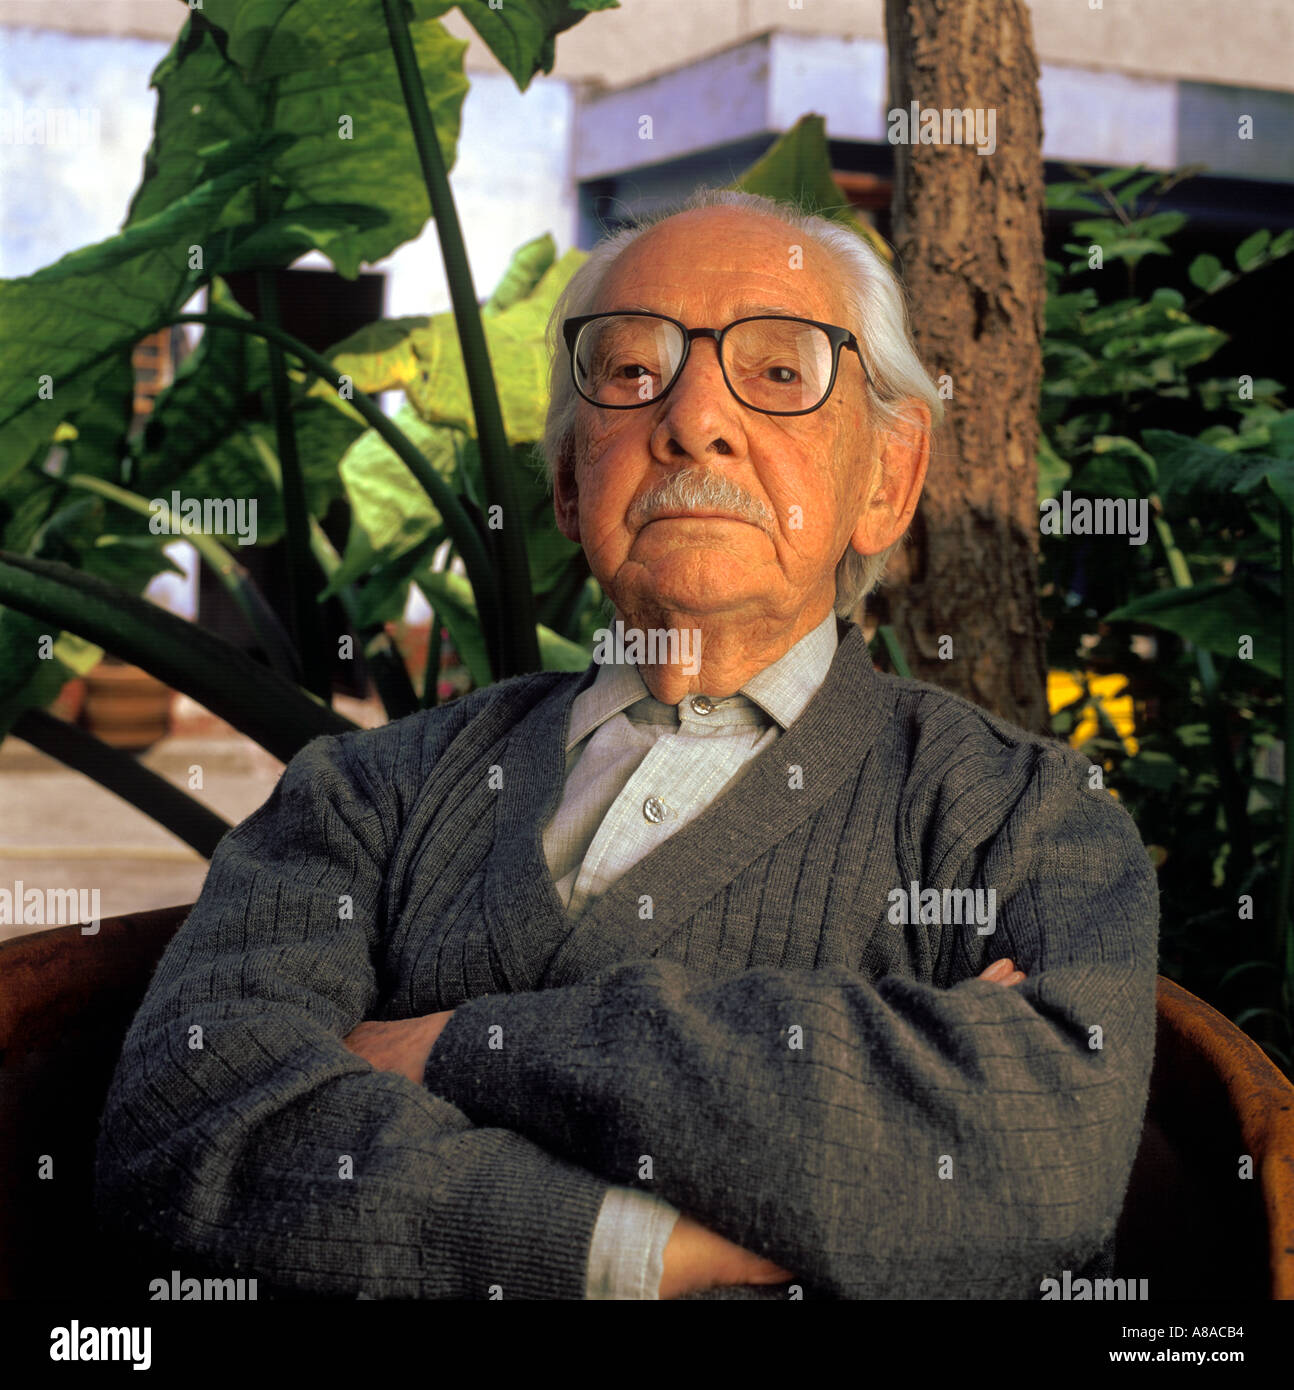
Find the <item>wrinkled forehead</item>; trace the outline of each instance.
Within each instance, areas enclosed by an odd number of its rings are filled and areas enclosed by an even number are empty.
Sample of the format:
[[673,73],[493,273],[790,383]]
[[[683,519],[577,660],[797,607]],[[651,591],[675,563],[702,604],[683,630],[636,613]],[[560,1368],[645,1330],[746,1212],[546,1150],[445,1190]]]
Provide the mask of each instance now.
[[596,311],[642,308],[672,316],[692,326],[718,326],[749,314],[785,314],[840,324],[847,324],[840,270],[830,253],[804,234],[777,219],[728,208],[698,210],[670,217],[646,231],[616,258],[601,284]]

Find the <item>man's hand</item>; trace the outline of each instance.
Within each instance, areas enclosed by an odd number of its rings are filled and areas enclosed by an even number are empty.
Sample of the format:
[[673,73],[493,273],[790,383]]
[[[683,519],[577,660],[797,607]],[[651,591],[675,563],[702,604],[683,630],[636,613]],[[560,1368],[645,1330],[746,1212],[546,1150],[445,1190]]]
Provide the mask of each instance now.
[[983,979],[1009,987],[1021,983],[1026,977],[1025,972],[1018,970],[1009,958],[1003,958],[994,962],[977,976]]
[[435,1042],[453,1014],[453,1009],[399,1021],[367,1021],[360,1024],[342,1040],[345,1047],[368,1062],[377,1069],[394,1071],[421,1085],[430,1052]]
[[685,1215],[680,1215],[664,1249],[663,1270],[658,1295],[661,1300],[678,1298],[686,1294],[720,1286],[747,1284],[777,1284],[789,1281],[794,1275],[770,1261],[754,1254],[716,1234]]

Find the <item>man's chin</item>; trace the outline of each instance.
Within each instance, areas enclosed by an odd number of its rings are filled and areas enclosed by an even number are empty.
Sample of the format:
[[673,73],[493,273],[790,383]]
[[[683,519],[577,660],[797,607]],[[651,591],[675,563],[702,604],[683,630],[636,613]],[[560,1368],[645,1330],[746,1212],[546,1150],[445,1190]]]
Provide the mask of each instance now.
[[675,625],[700,625],[715,618],[734,617],[760,609],[759,594],[747,588],[717,581],[710,583],[694,579],[672,583],[663,577],[656,577],[654,583],[619,596],[616,607],[628,619],[632,614],[669,613]]

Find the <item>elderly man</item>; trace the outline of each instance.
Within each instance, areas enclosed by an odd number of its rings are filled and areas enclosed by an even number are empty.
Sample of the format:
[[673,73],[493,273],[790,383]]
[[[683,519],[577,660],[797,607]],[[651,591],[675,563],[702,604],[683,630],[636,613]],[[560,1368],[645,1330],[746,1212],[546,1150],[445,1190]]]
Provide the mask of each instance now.
[[1155,875],[1130,819],[1076,755],[927,684],[877,674],[850,614],[906,531],[924,481],[937,398],[908,341],[899,286],[854,234],[756,197],[710,193],[682,212],[604,242],[575,277],[554,316],[553,393],[546,444],[560,528],[581,544],[626,633],[644,636],[643,661],[514,679],[378,730],[316,740],[291,762],[268,804],[221,841],[199,903],[165,955],[125,1045],[105,1114],[97,1174],[103,1215],[225,1275],[252,1274],[277,1291],[426,1298],[1037,1298],[1043,1278],[1105,1271],[1146,1101],[1153,1037],[1157,912]]

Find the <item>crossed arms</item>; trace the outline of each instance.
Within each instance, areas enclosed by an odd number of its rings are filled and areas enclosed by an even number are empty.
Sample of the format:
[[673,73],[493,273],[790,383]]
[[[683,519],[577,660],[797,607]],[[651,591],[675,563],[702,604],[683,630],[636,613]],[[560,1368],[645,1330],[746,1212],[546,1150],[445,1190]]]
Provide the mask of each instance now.
[[[1004,826],[975,869],[987,881],[1019,884],[1000,911],[992,954],[1012,956],[1029,978],[1010,991],[976,979],[988,944],[965,934],[951,948],[952,989],[890,975],[872,983],[840,969],[804,973],[757,969],[710,981],[666,960],[633,961],[573,987],[475,999],[459,1006],[431,1049],[424,1084],[368,1065],[344,1040],[377,1011],[387,842],[338,741],[324,738],[295,758],[268,804],[221,842],[199,904],[165,955],[125,1044],[101,1130],[97,1185],[101,1213],[233,1273],[246,1268],[291,1291],[408,1298],[583,1296],[584,1260],[602,1199],[611,1184],[644,1185],[728,1240],[793,1272],[813,1291],[839,1297],[1026,1296],[1044,1274],[1084,1262],[1113,1230],[1140,1128],[1153,1036],[1155,877],[1126,815],[1104,794],[1072,791],[1049,762],[1025,802],[1030,822]],[[1110,851],[1112,827],[1124,834],[1122,852]]]
[[[734,1244],[680,1213],[664,1249],[659,1297],[668,1299],[723,1286],[783,1283],[793,1278],[793,1273]],[[377,1069],[395,1072],[418,1084],[424,1080],[431,1051],[455,1011],[447,1010],[405,1020],[363,1022],[343,1040],[345,1046]],[[978,976],[1005,987],[1013,987],[1026,977],[1009,959],[998,959]]]

